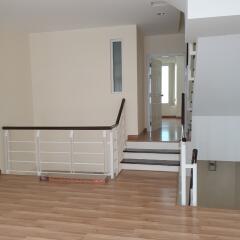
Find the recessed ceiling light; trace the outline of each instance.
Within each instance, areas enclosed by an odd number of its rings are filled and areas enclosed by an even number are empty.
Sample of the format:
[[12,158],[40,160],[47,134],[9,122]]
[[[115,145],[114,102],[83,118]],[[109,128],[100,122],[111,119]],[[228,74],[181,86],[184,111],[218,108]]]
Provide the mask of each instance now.
[[160,7],[165,6],[168,4],[164,1],[151,1],[151,6],[154,7]]
[[160,16],[166,16],[168,14],[165,12],[158,12],[157,15]]

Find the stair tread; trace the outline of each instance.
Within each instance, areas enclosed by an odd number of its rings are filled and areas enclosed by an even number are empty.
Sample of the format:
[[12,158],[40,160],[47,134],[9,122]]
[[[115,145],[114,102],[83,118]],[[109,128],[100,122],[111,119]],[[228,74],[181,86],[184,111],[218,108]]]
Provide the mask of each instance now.
[[122,163],[131,164],[139,164],[150,165],[154,165],[171,166],[180,166],[180,161],[159,160],[155,160],[139,159],[124,159],[120,162]]
[[141,149],[131,148],[127,148],[122,152],[137,153],[149,153],[164,154],[180,154],[180,150],[174,149]]

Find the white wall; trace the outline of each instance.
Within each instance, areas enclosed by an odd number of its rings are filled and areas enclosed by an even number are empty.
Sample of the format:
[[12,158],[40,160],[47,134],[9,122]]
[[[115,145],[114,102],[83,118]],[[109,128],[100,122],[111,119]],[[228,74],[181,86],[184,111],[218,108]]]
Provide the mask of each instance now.
[[[27,34],[19,33],[0,32],[0,85],[1,83],[0,92],[0,127],[8,125],[32,125],[33,123],[32,93],[31,85],[30,68],[30,61],[29,40]],[[2,143],[3,136],[0,139],[0,168],[4,167],[3,166],[3,141]]]
[[[240,116],[196,116],[194,115],[192,120],[193,124],[192,136],[193,148],[197,148],[199,151],[199,160],[236,161],[240,161],[239,143],[240,125],[239,127],[240,120]],[[194,102],[193,110],[198,108]]]
[[221,35],[240,34],[240,27],[239,23],[240,19],[240,1],[236,0],[210,0],[212,1],[207,0],[203,0],[199,1],[195,0],[188,0],[187,14],[185,20],[185,34],[187,42],[191,42],[196,41],[200,37],[205,37]]
[[[34,115],[34,125],[110,125],[114,123],[116,118],[121,100],[124,96],[126,100],[127,128],[128,134],[138,134],[138,100],[137,67],[137,29],[135,25],[124,26],[66,31],[46,33],[39,33],[30,35],[33,91]],[[123,94],[112,94],[111,89],[111,74],[110,43],[111,39],[121,39],[123,42]]]
[[240,161],[239,143],[240,127],[240,110],[239,106],[240,98],[239,92],[240,86],[240,78],[239,63],[240,49],[239,45],[240,39],[240,35],[223,36],[204,38],[200,38],[198,42],[196,69],[196,78],[194,87],[193,112],[193,130],[192,132],[193,146],[199,149],[199,160],[205,160]]
[[198,18],[205,18],[216,17],[225,16],[240,15],[240,2],[237,0],[210,0],[193,1],[195,0],[188,0],[188,8],[187,10],[189,19]]
[[[144,47],[145,69],[144,89],[145,113],[145,126],[147,126],[147,92],[148,70],[148,66],[151,58],[153,57],[168,56],[185,55],[186,47],[184,34],[170,34],[168,35],[159,35],[145,36],[144,41]],[[178,73],[181,75],[184,73]]]

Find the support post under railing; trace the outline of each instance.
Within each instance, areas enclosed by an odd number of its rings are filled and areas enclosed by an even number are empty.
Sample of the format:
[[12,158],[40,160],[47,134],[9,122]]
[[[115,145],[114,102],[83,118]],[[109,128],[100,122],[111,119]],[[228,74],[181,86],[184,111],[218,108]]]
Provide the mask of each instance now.
[[6,174],[9,174],[10,167],[9,163],[10,165],[9,158],[9,132],[10,131],[6,130],[4,132],[4,141],[5,155],[4,154],[5,158],[5,170]]
[[193,181],[192,196],[192,206],[197,206],[197,163],[194,163],[193,166]]
[[122,151],[120,150],[119,149],[119,140],[120,142],[119,135],[119,129],[121,129],[121,121],[118,127],[115,127],[117,128],[113,130],[114,132],[114,136],[113,134],[114,138],[113,140],[114,142],[114,149],[115,153],[114,160],[114,174],[116,174],[116,177],[118,175],[119,171],[119,163],[118,165],[119,159],[119,151]]
[[186,155],[187,157],[186,148],[186,140],[184,139],[182,139],[181,144],[181,164],[180,168],[181,180],[181,205],[184,206],[186,205]]
[[74,136],[74,132],[72,129],[70,132],[69,138],[70,136],[70,172],[73,173],[74,172],[73,165],[73,146]]
[[38,176],[41,176],[41,167],[40,152],[40,130],[38,130],[36,131],[35,142],[35,157],[36,161],[37,173]]
[[109,141],[110,157],[110,175],[111,179],[114,179],[114,141],[113,136],[113,132],[111,129],[110,134]]

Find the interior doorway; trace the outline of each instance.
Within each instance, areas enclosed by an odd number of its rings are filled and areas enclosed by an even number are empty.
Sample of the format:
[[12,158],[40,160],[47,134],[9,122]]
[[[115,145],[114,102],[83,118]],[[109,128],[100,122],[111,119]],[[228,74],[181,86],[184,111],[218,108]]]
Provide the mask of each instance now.
[[147,130],[146,134],[148,139],[151,140],[151,138],[158,139],[161,141],[177,141],[180,139],[181,125],[180,119],[181,117],[181,95],[184,90],[184,80],[185,57],[181,55],[177,55],[173,56],[155,56],[150,58],[148,72],[147,104],[148,111],[147,112]]

